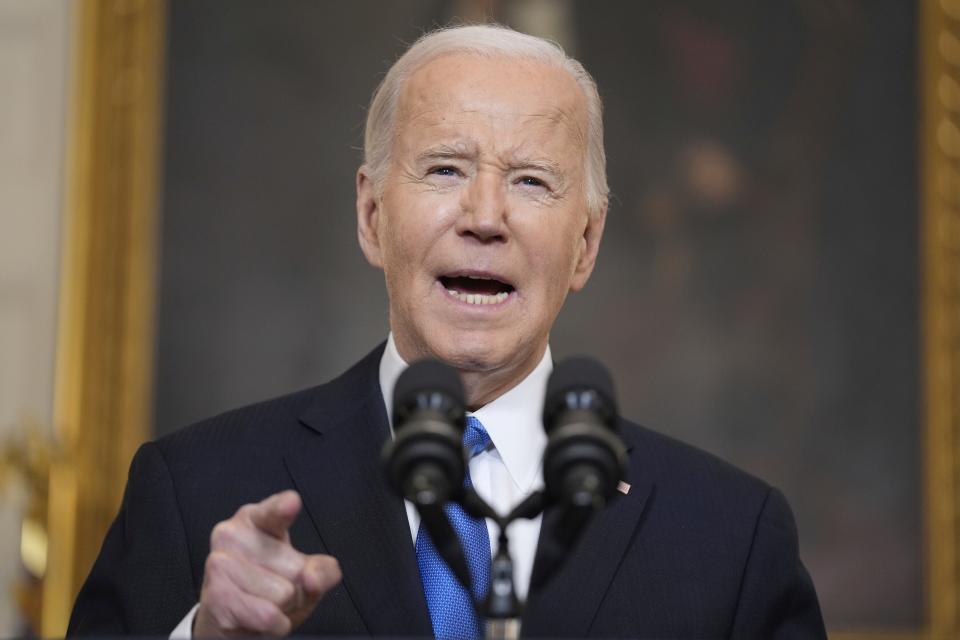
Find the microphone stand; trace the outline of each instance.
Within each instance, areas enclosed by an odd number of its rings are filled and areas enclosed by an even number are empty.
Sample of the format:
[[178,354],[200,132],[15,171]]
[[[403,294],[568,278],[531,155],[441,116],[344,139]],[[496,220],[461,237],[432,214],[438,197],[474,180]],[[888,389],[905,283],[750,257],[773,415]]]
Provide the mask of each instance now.
[[[487,640],[518,640],[520,633],[524,604],[516,594],[513,564],[509,549],[508,526],[518,519],[533,519],[550,507],[561,507],[553,513],[557,521],[545,522],[541,533],[534,573],[531,577],[530,591],[541,588],[556,571],[576,542],[592,515],[604,507],[605,500],[584,500],[575,493],[571,505],[542,490],[533,493],[520,503],[507,516],[501,516],[471,488],[464,487],[449,496],[449,500],[459,503],[466,513],[474,518],[494,520],[498,528],[498,549],[492,560],[490,584],[483,602],[472,601],[475,611],[487,619],[485,636]],[[472,580],[459,539],[443,509],[443,497],[435,500],[418,500],[414,503],[421,516],[421,520],[434,540],[438,552],[450,568],[459,582],[472,594]]]
[[[481,602],[473,602],[476,613],[487,619],[485,636],[487,640],[515,640],[519,638],[524,603],[517,596],[515,588],[513,562],[509,549],[508,526],[518,519],[531,519],[542,513],[546,505],[546,494],[542,491],[535,492],[519,504],[506,516],[501,516],[475,492],[472,487],[452,497],[471,517],[490,519],[496,523],[499,531],[497,552],[492,560],[491,579],[486,598]],[[452,569],[454,574],[469,593],[473,593],[470,577],[459,542],[439,504],[427,505],[415,504],[431,537],[437,540],[447,540],[449,544],[437,544],[438,553]]]
[[[520,635],[524,602],[519,599],[515,589],[513,562],[509,549],[508,526],[516,520],[535,518],[551,505],[560,506],[544,491],[536,491],[519,504],[506,516],[501,516],[470,487],[455,494],[449,499],[460,504],[468,515],[480,519],[492,519],[499,529],[497,552],[492,560],[491,579],[486,598],[479,602],[471,600],[478,615],[486,618],[485,640],[517,640]],[[592,514],[604,506],[595,502],[591,504],[568,505],[553,514],[559,518],[552,526],[545,521],[536,562],[540,567],[531,577],[530,591],[541,588],[556,571],[581,534]],[[468,571],[460,543],[440,503],[416,505],[422,517],[422,522],[434,539],[439,554],[450,567],[460,583],[472,594],[472,577]],[[441,539],[445,544],[436,544]]]
[[491,579],[486,598],[481,602],[473,604],[478,613],[486,618],[486,640],[516,640],[520,637],[521,621],[524,605],[517,595],[515,588],[513,562],[509,549],[507,529],[510,524],[519,519],[531,519],[543,512],[546,504],[546,494],[542,491],[535,492],[519,504],[505,517],[498,514],[471,487],[463,492],[460,503],[466,513],[476,518],[488,518],[494,520],[499,530],[497,552],[492,560]]
[[486,624],[485,640],[518,640],[520,633],[520,619],[523,609],[523,605],[516,594],[514,586],[513,563],[508,547],[509,543],[505,527],[500,527],[498,551],[492,562],[491,579],[488,595],[484,603],[479,603],[478,609],[485,610]]

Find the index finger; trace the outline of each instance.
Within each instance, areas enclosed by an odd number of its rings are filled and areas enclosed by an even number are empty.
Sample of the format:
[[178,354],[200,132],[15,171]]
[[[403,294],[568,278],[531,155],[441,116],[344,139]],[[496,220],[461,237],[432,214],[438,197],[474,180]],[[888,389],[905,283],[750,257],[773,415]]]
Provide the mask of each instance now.
[[258,503],[251,505],[248,511],[249,519],[256,528],[278,539],[286,539],[287,531],[300,511],[302,503],[298,492],[291,490],[288,490],[272,495]]

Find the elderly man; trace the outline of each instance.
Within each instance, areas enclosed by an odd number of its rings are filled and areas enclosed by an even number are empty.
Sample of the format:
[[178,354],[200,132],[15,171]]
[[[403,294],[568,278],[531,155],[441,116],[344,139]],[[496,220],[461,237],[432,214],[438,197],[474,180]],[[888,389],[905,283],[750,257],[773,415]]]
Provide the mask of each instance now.
[[[368,261],[385,272],[392,330],[387,342],[329,384],[212,418],[141,448],[132,465],[125,501],[75,607],[69,633],[167,634],[204,637],[249,633],[471,637],[483,628],[455,584],[436,589],[436,557],[414,511],[388,489],[379,467],[379,451],[389,436],[392,386],[407,363],[432,356],[460,371],[474,431],[481,443],[468,471],[478,493],[503,512],[538,488],[545,438],[539,418],[551,365],[549,331],[568,294],[585,286],[596,260],[608,205],[600,101],[591,76],[552,43],[499,27],[469,26],[427,33],[396,62],[373,97],[367,124],[364,163],[356,175],[359,244]],[[781,493],[703,453],[625,421],[620,425],[631,456],[626,491],[592,522],[563,568],[529,600],[522,630],[528,636],[793,638],[825,636],[813,586],[799,559],[793,519]],[[519,592],[528,592],[540,527],[537,520],[515,524],[511,532]]]

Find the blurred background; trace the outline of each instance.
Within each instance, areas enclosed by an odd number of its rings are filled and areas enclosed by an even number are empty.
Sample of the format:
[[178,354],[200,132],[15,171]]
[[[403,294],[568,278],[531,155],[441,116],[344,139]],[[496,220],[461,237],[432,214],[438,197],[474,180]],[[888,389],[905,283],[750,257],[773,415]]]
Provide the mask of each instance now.
[[559,42],[595,75],[604,104],[611,205],[598,267],[587,289],[569,300],[550,340],[556,357],[588,352],[612,368],[625,416],[719,455],[783,489],[796,513],[804,559],[815,581],[828,626],[836,637],[953,637],[960,632],[960,565],[957,561],[960,291],[960,182],[954,170],[960,135],[952,116],[960,110],[960,4],[949,0],[643,0],[430,0],[325,2],[301,0],[0,0],[0,546],[0,635],[63,635],[69,607],[121,498],[128,462],[138,444],[223,410],[322,382],[338,374],[384,339],[388,330],[383,275],[366,265],[356,243],[353,180],[361,155],[365,104],[390,63],[424,30],[453,22],[494,20]]

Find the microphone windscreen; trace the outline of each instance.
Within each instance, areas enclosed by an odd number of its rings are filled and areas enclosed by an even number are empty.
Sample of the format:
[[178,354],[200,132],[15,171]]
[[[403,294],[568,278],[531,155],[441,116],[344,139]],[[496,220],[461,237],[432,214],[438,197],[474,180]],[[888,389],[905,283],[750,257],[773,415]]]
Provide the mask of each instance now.
[[452,367],[437,360],[425,359],[413,363],[401,373],[394,388],[394,415],[399,411],[408,411],[414,409],[419,397],[425,393],[432,394],[440,393],[459,408],[462,414],[464,401],[464,390],[458,372]]
[[617,414],[616,399],[612,377],[604,365],[592,358],[580,356],[566,359],[555,366],[548,382],[544,408],[544,426],[549,431],[559,412],[571,409],[588,409],[596,412],[612,427]]

